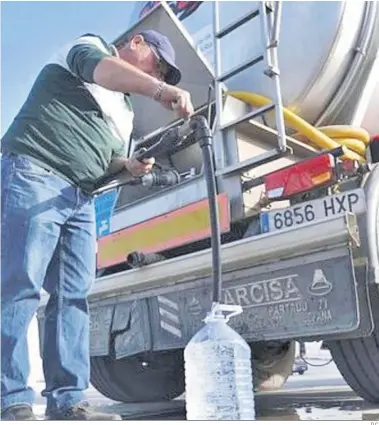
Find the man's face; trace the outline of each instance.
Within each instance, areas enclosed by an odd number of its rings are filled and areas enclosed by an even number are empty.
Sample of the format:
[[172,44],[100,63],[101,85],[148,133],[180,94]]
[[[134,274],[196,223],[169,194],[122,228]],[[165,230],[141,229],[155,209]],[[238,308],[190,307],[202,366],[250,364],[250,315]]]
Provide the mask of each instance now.
[[168,71],[168,67],[164,60],[160,56],[155,46],[149,44],[144,40],[142,36],[137,35],[130,41],[129,46],[128,61],[138,68],[142,71],[158,79],[163,81]]

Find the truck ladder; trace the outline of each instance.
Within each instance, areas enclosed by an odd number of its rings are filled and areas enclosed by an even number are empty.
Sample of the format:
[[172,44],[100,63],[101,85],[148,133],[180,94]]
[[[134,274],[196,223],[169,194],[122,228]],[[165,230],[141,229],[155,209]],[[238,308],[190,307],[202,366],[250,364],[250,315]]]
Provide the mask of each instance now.
[[[214,32],[215,84],[216,118],[215,139],[215,158],[217,175],[221,177],[228,177],[229,181],[233,174],[238,178],[241,173],[279,158],[285,154],[287,149],[281,89],[280,84],[280,74],[277,56],[277,50],[279,43],[280,28],[282,7],[282,1],[270,2],[266,1],[252,2],[250,3],[259,3],[258,7],[224,27],[220,29],[220,8],[219,1],[215,1],[213,8]],[[225,123],[224,114],[224,104],[223,93],[225,89],[226,82],[231,78],[264,60],[264,72],[274,86],[273,103],[254,110],[232,121]],[[277,131],[277,147],[274,149],[240,162],[238,156],[238,149],[235,131],[236,125],[246,122],[263,115],[275,109],[275,123]],[[259,18],[260,22],[262,50],[259,56],[250,58],[234,68],[222,73],[222,55],[221,40],[240,27],[255,18]],[[225,181],[226,185],[231,182]]]

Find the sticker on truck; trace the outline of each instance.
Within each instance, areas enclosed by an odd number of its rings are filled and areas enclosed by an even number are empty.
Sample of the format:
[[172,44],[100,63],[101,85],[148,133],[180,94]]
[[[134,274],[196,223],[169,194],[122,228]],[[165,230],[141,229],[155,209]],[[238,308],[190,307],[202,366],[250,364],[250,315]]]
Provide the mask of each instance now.
[[349,212],[357,214],[363,213],[366,209],[365,194],[362,188],[357,189],[298,204],[291,207],[261,213],[260,217],[261,233],[278,232],[283,231],[330,218],[341,216]]

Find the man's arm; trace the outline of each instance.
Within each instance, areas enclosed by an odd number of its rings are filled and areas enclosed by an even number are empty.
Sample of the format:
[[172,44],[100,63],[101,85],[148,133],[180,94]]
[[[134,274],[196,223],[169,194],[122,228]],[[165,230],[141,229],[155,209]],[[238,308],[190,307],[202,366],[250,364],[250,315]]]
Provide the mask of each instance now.
[[147,74],[130,64],[118,58],[111,56],[102,45],[103,41],[99,37],[88,35],[78,39],[67,55],[67,64],[70,70],[81,79],[90,83],[95,83],[110,90],[126,93],[136,93],[150,97],[154,96],[162,82]]
[[130,64],[120,59],[113,57],[106,57],[99,62],[94,70],[93,77],[95,83],[104,87],[110,90],[118,91],[124,93],[135,93],[150,97],[154,96],[160,86],[161,82],[155,78],[147,74]]
[[168,109],[173,110],[173,105],[176,105],[175,110],[179,117],[187,117],[193,113],[193,107],[189,93],[176,87],[162,82],[138,69],[132,65],[120,59],[112,57],[106,57],[99,62],[94,71],[93,78],[96,83],[110,90],[119,91],[125,93],[135,93],[154,98],[159,92],[159,102]]
[[66,58],[66,62],[70,71],[86,82],[95,83],[110,90],[125,93],[137,93],[154,99],[159,93],[159,99],[157,99],[162,105],[171,109],[175,102],[175,111],[179,117],[187,117],[193,113],[193,107],[189,93],[175,86],[165,84],[123,60],[112,56],[107,51],[106,44],[99,37],[91,35],[87,35],[78,39],[69,51]]

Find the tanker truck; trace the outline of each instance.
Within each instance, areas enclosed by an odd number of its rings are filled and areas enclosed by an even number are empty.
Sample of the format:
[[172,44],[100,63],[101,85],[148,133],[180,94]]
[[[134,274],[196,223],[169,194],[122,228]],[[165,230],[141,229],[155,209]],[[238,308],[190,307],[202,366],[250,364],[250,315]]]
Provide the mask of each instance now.
[[[379,402],[379,181],[378,150],[379,116],[379,6],[377,2],[253,2],[177,2],[135,2],[128,30],[113,41],[117,45],[145,28],[160,30],[172,40],[183,75],[181,86],[192,94],[196,116],[212,130],[219,225],[222,242],[222,302],[242,306],[244,312],[229,321],[251,346],[255,392],[279,389],[291,374],[295,353],[295,341],[325,341],[336,364],[349,386],[366,401]],[[160,171],[137,184],[123,184],[122,178],[103,185],[96,198],[97,226],[97,277],[89,298],[91,322],[91,384],[108,398],[123,402],[148,402],[174,399],[185,391],[183,349],[200,327],[212,301],[212,238],[202,152],[196,132],[180,132],[186,124],[147,98],[131,94],[135,118],[129,153],[153,149]],[[44,337],[44,310],[48,297],[43,293],[38,314],[41,345]]]

